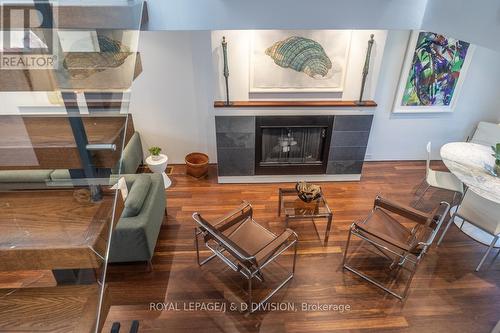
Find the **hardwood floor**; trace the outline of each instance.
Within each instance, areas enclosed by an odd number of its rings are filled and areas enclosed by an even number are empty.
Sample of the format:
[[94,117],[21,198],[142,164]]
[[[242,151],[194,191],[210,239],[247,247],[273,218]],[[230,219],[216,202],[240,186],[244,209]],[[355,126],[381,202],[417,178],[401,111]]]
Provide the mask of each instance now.
[[[12,290],[0,290],[0,331],[4,333],[25,332],[83,333],[95,331],[95,316],[98,305],[98,296],[100,287],[96,284],[89,285],[70,285],[53,288],[35,287]],[[105,302],[102,308],[102,312],[105,316],[110,306]]]
[[[433,246],[414,277],[408,300],[403,303],[341,268],[342,252],[346,243],[347,231],[353,220],[366,216],[377,194],[408,204],[414,199],[414,191],[424,175],[424,162],[370,162],[365,164],[362,181],[320,183],[334,213],[334,219],[328,246],[323,246],[310,221],[294,222],[290,225],[300,236],[296,274],[289,284],[271,298],[271,302],[293,303],[300,308],[296,311],[260,311],[250,315],[232,311],[188,311],[183,308],[193,302],[200,302],[206,305],[216,302],[237,301],[245,281],[215,260],[201,268],[196,265],[193,241],[193,228],[192,213],[197,210],[208,219],[218,217],[245,199],[253,204],[255,220],[274,231],[280,231],[285,220],[277,218],[278,188],[294,184],[217,184],[215,167],[211,166],[209,179],[196,180],[185,175],[183,166],[175,166],[171,177],[173,184],[167,191],[167,216],[162,227],[152,262],[153,270],[149,273],[145,264],[112,265],[109,270],[108,282],[112,305],[103,330],[109,332],[112,322],[120,320],[123,331],[127,332],[132,320],[140,319],[140,332],[324,332],[342,331],[419,332],[490,332],[500,318],[500,259],[491,265],[489,263],[498,250],[494,251],[481,272],[473,272],[486,248],[470,239],[453,226],[440,247]],[[291,255],[285,255],[280,265],[268,269],[266,282],[272,285],[285,268],[290,268]],[[349,311],[304,311],[301,307],[303,302],[309,305],[332,304],[350,306]],[[442,200],[451,200],[452,195],[443,191],[430,191],[424,201],[424,209],[428,209]],[[151,302],[175,303],[179,309],[150,310]],[[365,260],[366,268],[375,274],[383,273],[378,261]],[[318,221],[320,235],[326,223]],[[256,288],[261,292],[266,290],[263,284]]]

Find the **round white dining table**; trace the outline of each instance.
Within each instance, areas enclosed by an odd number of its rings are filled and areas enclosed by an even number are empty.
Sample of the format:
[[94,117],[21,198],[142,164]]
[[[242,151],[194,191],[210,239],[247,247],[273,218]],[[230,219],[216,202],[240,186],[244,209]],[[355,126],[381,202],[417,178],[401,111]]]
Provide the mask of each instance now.
[[[495,162],[491,147],[473,143],[461,142],[455,142],[446,144],[441,148],[440,153],[442,159],[447,168],[470,190],[480,196],[493,202],[500,203],[500,177],[494,176],[491,172]],[[462,225],[462,219],[456,218],[454,222],[458,227],[462,226],[461,230],[474,239],[484,244],[489,245],[494,237],[466,222]],[[495,247],[500,247],[500,239],[495,245]]]

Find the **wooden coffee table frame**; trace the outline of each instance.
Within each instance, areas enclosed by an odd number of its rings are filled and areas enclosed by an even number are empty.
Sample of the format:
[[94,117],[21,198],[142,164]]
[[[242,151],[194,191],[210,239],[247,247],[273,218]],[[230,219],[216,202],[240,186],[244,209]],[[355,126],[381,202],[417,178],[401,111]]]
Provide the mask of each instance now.
[[[279,197],[278,212],[278,216],[281,216],[282,211],[285,211],[285,227],[288,227],[289,220],[293,220],[306,219],[311,218],[313,225],[318,236],[321,240],[321,237],[319,233],[314,218],[327,218],[327,224],[325,232],[324,242],[324,246],[327,246],[328,242],[333,219],[333,213],[329,207],[325,197],[322,192],[320,196],[317,201],[322,201],[328,213],[314,214],[309,214],[291,215],[286,213],[284,205],[285,203],[284,196],[295,196],[298,200],[297,191],[293,188],[279,188]],[[320,203],[316,203],[319,205]]]

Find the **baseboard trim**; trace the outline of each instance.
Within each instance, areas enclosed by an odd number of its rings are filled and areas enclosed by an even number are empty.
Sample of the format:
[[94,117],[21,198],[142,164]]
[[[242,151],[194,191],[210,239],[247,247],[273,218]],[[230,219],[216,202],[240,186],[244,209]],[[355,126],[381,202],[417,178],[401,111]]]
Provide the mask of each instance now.
[[289,182],[293,183],[299,181],[314,181],[318,182],[339,181],[359,181],[361,177],[361,174],[346,174],[326,175],[267,175],[245,176],[218,176],[218,183],[222,184],[227,183],[284,183]]

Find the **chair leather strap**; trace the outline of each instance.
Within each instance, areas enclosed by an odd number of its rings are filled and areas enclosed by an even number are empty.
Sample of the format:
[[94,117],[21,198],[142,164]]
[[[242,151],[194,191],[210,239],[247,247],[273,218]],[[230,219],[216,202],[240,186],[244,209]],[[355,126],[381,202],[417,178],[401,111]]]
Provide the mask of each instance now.
[[402,243],[387,236],[387,235],[377,231],[370,228],[371,229],[364,228],[362,224],[358,224],[357,222],[354,222],[354,224],[357,229],[361,229],[362,231],[379,239],[383,241],[399,248],[405,251],[409,251],[410,247],[406,244]]
[[414,221],[423,224],[425,224],[431,215],[426,214],[411,207],[405,206],[395,202],[383,198],[379,196],[377,196],[374,203],[374,207],[379,207],[387,210]]

